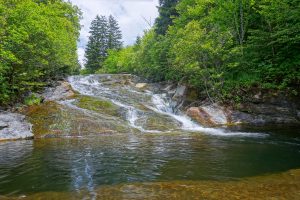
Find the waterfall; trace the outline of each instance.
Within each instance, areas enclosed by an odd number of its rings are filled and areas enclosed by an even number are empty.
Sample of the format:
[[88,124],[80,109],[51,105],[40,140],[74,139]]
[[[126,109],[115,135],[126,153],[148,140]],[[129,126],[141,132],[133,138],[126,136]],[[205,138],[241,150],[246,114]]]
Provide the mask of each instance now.
[[[86,76],[73,76],[69,77],[69,81],[73,88],[75,90],[80,93],[80,94],[108,100],[117,106],[125,110],[126,110],[126,120],[128,121],[128,125],[142,132],[152,132],[150,133],[169,132],[175,130],[190,132],[197,132],[207,134],[221,136],[235,136],[258,137],[264,137],[268,134],[259,133],[237,132],[227,130],[224,128],[206,128],[193,121],[183,113],[179,111],[175,113],[172,108],[172,103],[166,94],[156,94],[148,90],[143,92],[139,91],[132,85],[126,85],[122,83],[122,75],[90,75]],[[153,114],[166,117],[175,121],[181,125],[178,128],[174,122],[174,129],[166,131],[162,131],[149,129],[142,123],[137,123],[140,118],[146,118],[146,121]],[[149,110],[141,110],[137,105],[142,105]]]

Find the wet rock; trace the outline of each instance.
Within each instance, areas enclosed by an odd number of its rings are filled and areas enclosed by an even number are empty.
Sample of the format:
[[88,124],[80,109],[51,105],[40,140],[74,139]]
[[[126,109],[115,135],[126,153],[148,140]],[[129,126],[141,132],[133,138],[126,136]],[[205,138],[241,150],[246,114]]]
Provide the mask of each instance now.
[[0,112],[0,141],[3,140],[7,140],[24,139],[33,137],[33,134],[31,130],[32,126],[31,124],[26,121],[25,116],[17,113],[4,112]]
[[[35,138],[48,138],[71,137],[83,136],[87,135],[96,134],[119,133],[127,133],[131,130],[126,126],[126,122],[123,122],[120,118],[112,116],[111,113],[106,113],[114,110],[114,107],[107,108],[106,111],[102,111],[100,106],[110,105],[105,102],[97,102],[93,98],[86,100],[78,99],[78,101],[74,101],[74,107],[60,104],[56,102],[50,101],[37,106],[33,106],[29,109],[27,113],[28,118],[33,125],[33,132]],[[76,106],[82,104],[83,108],[78,107]],[[92,104],[88,106],[88,102]],[[80,100],[82,101],[80,104]]]
[[210,126],[214,124],[213,123],[210,119],[210,117],[208,113],[204,112],[200,109],[198,108],[200,107],[190,107],[187,111],[187,115],[202,125]]
[[228,124],[228,122],[226,114],[223,108],[217,105],[207,105],[209,106],[192,107],[187,110],[187,115],[193,119],[194,120],[205,126],[213,126],[224,125]]
[[71,83],[69,83],[65,81],[61,81],[57,87],[53,88],[47,88],[45,92],[42,95],[44,99],[44,101],[52,101],[66,99],[71,97],[75,95],[75,94],[70,84]]
[[146,83],[138,83],[134,86],[138,89],[144,89],[149,85]]
[[160,89],[161,91],[162,92],[167,94],[171,97],[175,95],[177,87],[177,85],[173,83],[165,83],[161,85],[158,85],[158,87],[162,88]]
[[118,107],[109,101],[103,100],[100,99],[87,96],[80,96],[79,98],[78,96],[78,101],[74,104],[82,108],[100,113],[101,113],[114,116],[118,116]]

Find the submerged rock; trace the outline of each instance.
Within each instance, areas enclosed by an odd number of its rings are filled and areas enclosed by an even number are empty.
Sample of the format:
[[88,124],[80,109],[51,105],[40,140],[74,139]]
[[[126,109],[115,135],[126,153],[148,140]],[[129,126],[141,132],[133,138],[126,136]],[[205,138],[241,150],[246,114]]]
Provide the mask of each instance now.
[[7,140],[24,139],[33,137],[33,134],[31,130],[32,126],[31,124],[26,121],[25,116],[17,113],[4,112],[0,112],[0,141],[3,140]]
[[4,199],[16,200],[23,199],[27,200],[46,199],[60,200],[63,199],[86,199],[90,198],[117,200],[121,199],[144,200],[177,200],[188,199],[227,200],[236,200],[240,199],[245,200],[273,200],[277,199],[284,200],[296,200],[300,199],[300,169],[295,169],[283,173],[258,176],[231,181],[202,180],[202,181],[180,181],[148,182],[126,183],[109,185],[97,187],[93,190],[92,197],[88,190],[78,190],[78,192],[73,192],[51,191],[28,194],[27,196],[22,197],[15,195],[11,195],[8,197],[0,196],[0,199]]
[[65,81],[61,81],[57,87],[53,88],[47,88],[45,92],[42,95],[44,99],[44,101],[52,101],[66,99],[71,97],[75,95],[75,94],[70,84],[71,83],[69,83]]

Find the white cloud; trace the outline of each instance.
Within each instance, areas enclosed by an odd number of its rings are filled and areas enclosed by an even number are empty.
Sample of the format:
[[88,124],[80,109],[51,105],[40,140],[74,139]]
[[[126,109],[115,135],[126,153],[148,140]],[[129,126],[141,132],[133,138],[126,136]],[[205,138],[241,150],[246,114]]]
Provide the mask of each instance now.
[[84,58],[84,50],[88,40],[90,23],[97,15],[112,15],[118,20],[120,27],[122,31],[124,44],[127,45],[133,44],[137,36],[141,36],[143,34],[143,30],[149,28],[148,22],[151,22],[153,25],[154,20],[158,15],[156,6],[158,5],[158,0],[83,0],[71,0],[72,3],[76,5],[82,10],[83,14],[83,18],[81,22],[83,26],[81,32],[80,41],[78,47],[78,53],[81,64]]

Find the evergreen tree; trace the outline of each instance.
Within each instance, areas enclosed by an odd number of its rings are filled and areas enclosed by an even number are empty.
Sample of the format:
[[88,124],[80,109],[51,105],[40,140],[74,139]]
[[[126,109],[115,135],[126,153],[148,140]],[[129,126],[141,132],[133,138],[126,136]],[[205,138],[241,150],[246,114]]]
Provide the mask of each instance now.
[[142,38],[139,36],[136,37],[135,45],[140,45]]
[[122,34],[119,27],[118,23],[112,15],[110,15],[108,21],[108,48],[110,49],[114,49],[118,50],[122,48]]
[[107,20],[105,16],[99,16],[97,15],[95,19],[92,21],[90,31],[90,35],[85,54],[86,60],[86,64],[85,66],[88,71],[93,72],[102,67],[103,62],[107,56],[108,44],[108,39],[109,33],[108,24]]
[[166,31],[167,31],[169,26],[173,24],[172,22],[173,18],[174,17],[178,15],[177,11],[176,10],[176,5],[178,4],[179,0],[159,0],[159,5],[158,9],[159,13],[159,17],[156,19],[155,23],[156,27],[155,28],[155,32],[160,35],[165,35]]

